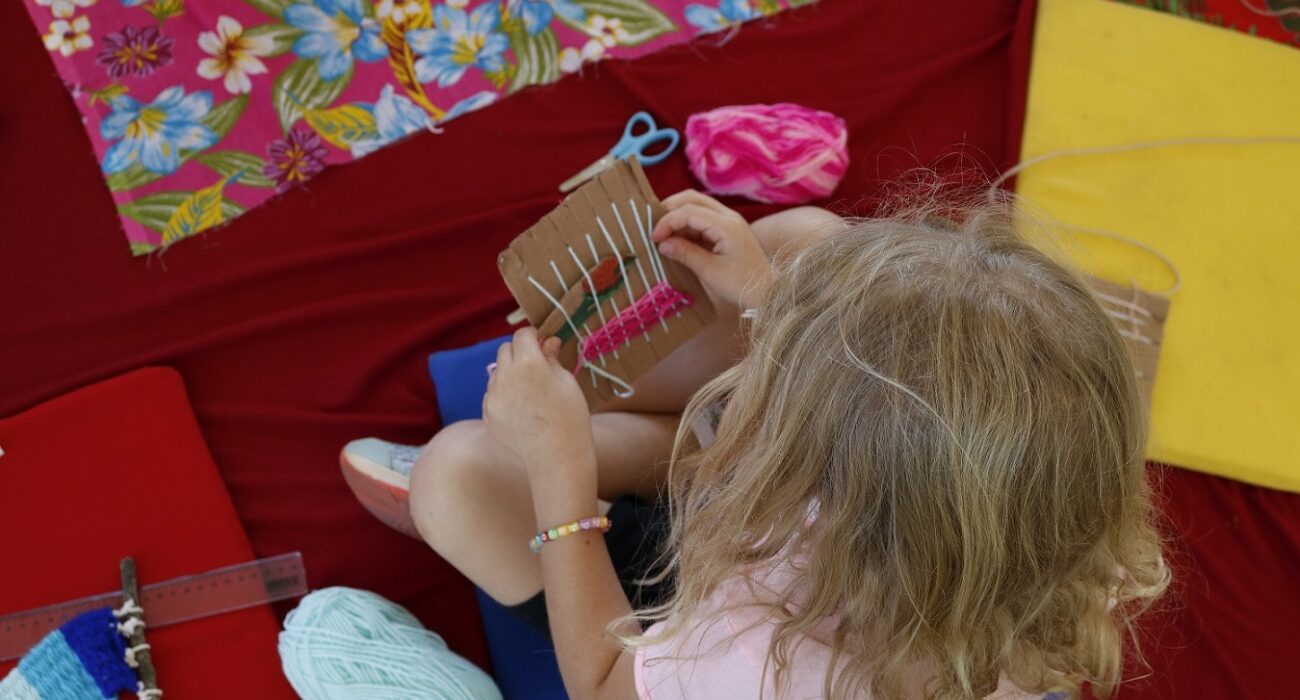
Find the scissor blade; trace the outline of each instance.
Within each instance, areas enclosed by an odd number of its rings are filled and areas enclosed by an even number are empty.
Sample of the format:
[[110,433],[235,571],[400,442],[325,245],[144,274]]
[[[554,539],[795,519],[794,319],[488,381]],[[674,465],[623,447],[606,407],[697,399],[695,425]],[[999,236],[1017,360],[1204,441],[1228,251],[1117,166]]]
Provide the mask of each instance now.
[[609,156],[605,156],[591,164],[575,175],[562,183],[559,188],[562,193],[568,193],[595,176],[612,165],[614,159]]

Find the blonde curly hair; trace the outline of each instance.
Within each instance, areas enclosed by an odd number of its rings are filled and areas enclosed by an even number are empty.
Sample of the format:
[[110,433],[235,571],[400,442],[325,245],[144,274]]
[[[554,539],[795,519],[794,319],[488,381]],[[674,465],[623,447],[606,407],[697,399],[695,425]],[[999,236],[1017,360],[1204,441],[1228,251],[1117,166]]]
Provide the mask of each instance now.
[[[1018,235],[1011,206],[1002,202],[956,211],[928,205],[888,217],[858,221],[793,256],[772,282],[752,324],[750,349],[741,362],[705,386],[689,404],[683,426],[725,404],[713,443],[701,448],[683,429],[670,472],[669,499],[672,518],[664,575],[676,577],[676,593],[665,605],[637,616],[666,621],[660,636],[624,636],[630,646],[680,636],[723,580],[798,551],[797,578],[785,600],[769,606],[776,630],[767,659],[779,681],[800,638],[833,619],[832,661],[824,686],[827,697],[846,697],[870,690],[876,697],[981,698],[995,691],[1004,676],[1025,691],[1078,690],[1086,682],[1102,697],[1120,684],[1133,621],[1169,584],[1144,469],[1146,419],[1127,349],[1082,277]],[[919,689],[912,681],[920,668],[926,680]]]

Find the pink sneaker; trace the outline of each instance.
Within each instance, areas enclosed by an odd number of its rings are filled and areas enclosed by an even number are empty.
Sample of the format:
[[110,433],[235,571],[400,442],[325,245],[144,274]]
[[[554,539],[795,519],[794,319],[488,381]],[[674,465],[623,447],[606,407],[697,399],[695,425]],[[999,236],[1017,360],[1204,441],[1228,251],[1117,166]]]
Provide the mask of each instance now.
[[390,527],[416,539],[421,539],[410,512],[410,473],[421,451],[421,447],[397,444],[373,438],[365,438],[350,442],[341,451],[340,464],[345,480],[358,500],[371,514]]

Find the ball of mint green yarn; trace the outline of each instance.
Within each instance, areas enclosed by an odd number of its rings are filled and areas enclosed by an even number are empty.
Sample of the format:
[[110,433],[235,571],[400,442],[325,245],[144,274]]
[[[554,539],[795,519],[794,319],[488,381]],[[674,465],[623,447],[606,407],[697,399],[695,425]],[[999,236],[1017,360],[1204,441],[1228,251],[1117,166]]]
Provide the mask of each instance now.
[[331,587],[308,594],[286,618],[278,642],[284,673],[302,700],[409,700],[430,698],[444,700],[500,700],[502,696],[490,677],[470,662],[451,651],[441,637],[427,629],[404,608],[376,594],[344,587]]

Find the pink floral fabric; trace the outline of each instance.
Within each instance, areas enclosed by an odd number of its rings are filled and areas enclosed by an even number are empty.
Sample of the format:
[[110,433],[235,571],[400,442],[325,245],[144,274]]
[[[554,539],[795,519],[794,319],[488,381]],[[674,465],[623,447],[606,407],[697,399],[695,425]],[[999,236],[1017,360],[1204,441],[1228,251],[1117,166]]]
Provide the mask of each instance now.
[[476,109],[524,87],[551,82],[589,62],[611,57],[628,58],[814,0],[459,0],[24,0],[42,39],[81,113],[134,254],[145,254],[226,222],[283,191],[306,181],[331,164],[347,162]]

